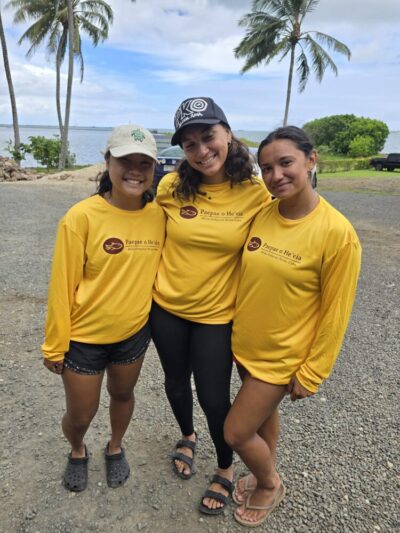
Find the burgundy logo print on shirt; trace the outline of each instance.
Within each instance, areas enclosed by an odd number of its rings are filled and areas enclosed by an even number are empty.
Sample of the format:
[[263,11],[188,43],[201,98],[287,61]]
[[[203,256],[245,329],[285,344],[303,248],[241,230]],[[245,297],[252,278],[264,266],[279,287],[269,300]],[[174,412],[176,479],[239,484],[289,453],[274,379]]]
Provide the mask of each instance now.
[[248,251],[255,251],[260,248],[260,247],[262,243],[261,239],[257,237],[252,237],[248,243],[247,248]]
[[108,253],[109,254],[117,254],[121,252],[123,250],[124,246],[123,242],[118,238],[113,237],[108,239],[104,241],[103,246],[104,251]]
[[189,219],[195,218],[198,214],[198,211],[196,207],[192,206],[185,206],[180,209],[180,215],[182,218]]

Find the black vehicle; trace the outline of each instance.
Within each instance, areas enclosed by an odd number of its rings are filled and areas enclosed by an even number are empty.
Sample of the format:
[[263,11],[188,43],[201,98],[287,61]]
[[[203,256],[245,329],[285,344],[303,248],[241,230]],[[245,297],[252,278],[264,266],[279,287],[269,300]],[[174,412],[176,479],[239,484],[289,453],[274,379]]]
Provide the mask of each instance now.
[[389,171],[393,171],[397,168],[400,168],[400,153],[391,153],[386,157],[376,158],[372,158],[369,163],[378,171],[385,169]]

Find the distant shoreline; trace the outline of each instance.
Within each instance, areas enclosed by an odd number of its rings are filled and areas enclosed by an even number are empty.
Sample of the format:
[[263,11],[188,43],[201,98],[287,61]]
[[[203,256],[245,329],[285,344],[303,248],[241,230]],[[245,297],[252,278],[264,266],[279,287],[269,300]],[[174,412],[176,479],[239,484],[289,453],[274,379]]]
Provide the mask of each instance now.
[[[114,127],[110,126],[70,126],[69,129],[72,130],[87,130],[108,131],[112,131]],[[44,129],[59,130],[59,127],[55,125],[45,125],[26,124],[22,125],[18,125],[20,129]],[[154,133],[173,133],[173,129],[163,128],[155,128],[151,127],[148,129]],[[256,133],[265,133],[265,130],[254,130],[234,129],[238,132],[249,131]],[[13,124],[0,124],[0,128],[13,128]]]

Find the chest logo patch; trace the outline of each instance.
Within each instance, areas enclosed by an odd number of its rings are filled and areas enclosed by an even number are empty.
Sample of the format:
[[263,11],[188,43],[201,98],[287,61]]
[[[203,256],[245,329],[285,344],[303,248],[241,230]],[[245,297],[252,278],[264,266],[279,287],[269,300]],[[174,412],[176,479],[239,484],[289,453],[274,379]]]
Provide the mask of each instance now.
[[257,237],[252,237],[248,243],[247,248],[248,251],[255,251],[260,248],[260,247],[262,243],[261,239]]
[[104,251],[109,254],[117,254],[121,252],[124,248],[124,243],[118,238],[113,237],[108,239],[104,241],[103,246]]
[[180,209],[180,215],[182,218],[189,219],[195,218],[198,214],[198,211],[196,207],[192,206],[185,206],[181,208]]

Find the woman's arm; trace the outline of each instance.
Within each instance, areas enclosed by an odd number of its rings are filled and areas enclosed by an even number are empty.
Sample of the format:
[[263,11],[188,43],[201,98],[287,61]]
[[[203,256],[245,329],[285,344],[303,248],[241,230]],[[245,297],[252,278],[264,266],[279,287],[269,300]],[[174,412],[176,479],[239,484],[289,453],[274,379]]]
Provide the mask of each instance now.
[[[70,334],[70,318],[75,292],[83,276],[84,260],[84,241],[68,226],[64,217],[59,225],[55,245],[49,288],[47,315],[45,329],[45,339],[42,349],[45,358],[48,363],[63,362],[65,352],[69,350]],[[49,369],[55,371],[63,368],[59,365],[45,364]]]
[[350,317],[355,297],[357,282],[360,270],[361,260],[361,247],[357,239],[347,243],[331,257],[324,261],[321,272],[321,305],[319,319],[315,336],[309,355],[298,371],[296,377],[300,384],[312,393],[316,392],[322,381],[328,377],[339,353]]

